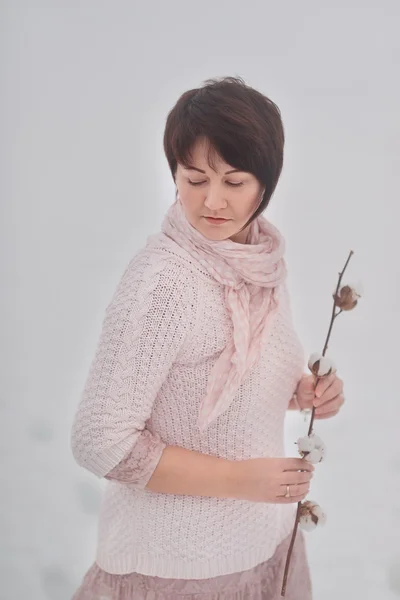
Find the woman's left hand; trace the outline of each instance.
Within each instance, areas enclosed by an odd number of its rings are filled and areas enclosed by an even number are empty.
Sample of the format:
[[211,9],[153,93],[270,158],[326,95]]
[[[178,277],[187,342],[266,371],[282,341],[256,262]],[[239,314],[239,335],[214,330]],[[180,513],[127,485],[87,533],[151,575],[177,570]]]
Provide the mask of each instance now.
[[304,374],[300,380],[296,391],[298,403],[301,409],[312,409],[315,404],[316,407],[314,419],[326,419],[335,416],[339,411],[345,401],[343,393],[344,383],[335,373],[320,379],[314,392],[315,383],[317,378],[312,374]]

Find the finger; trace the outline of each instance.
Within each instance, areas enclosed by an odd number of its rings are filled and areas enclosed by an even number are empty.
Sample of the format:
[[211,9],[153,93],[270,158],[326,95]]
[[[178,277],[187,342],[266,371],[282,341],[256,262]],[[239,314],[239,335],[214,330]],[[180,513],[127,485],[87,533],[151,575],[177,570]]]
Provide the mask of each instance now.
[[[298,496],[305,495],[309,492],[310,487],[309,483],[304,483],[306,484],[295,485],[291,485],[289,488],[290,497],[294,497]],[[277,495],[277,497],[285,497],[285,496],[287,492],[287,486],[285,485],[286,486],[281,486],[281,489]]]
[[305,375],[301,380],[299,385],[302,395],[307,395],[314,396],[314,391],[315,383],[316,379],[314,375]]
[[340,409],[344,402],[344,398],[341,393],[340,395],[335,397],[334,399],[327,402],[323,404],[316,408],[315,413],[317,415],[321,415],[326,414],[330,412],[338,411]]
[[336,374],[332,374],[328,376],[321,378],[318,383],[315,390],[315,394],[317,398],[319,398],[324,395],[328,388],[332,385],[336,378]]
[[338,410],[331,412],[321,415],[315,415],[315,419],[319,420],[326,419],[336,416],[340,411]]
[[314,476],[314,471],[306,471],[304,472],[290,472],[282,473],[279,479],[280,485],[294,485],[302,483],[309,483]]
[[314,403],[315,407],[321,405],[335,398],[339,395],[343,393],[343,385],[342,380],[336,379],[325,391],[320,397],[315,399]]
[[312,409],[314,406],[315,397],[314,393],[308,394],[310,395],[305,395],[302,393],[297,397],[300,407],[301,405],[301,409]]
[[337,375],[334,373],[330,375],[319,380],[315,390],[315,394],[317,397],[321,397],[325,392],[337,378]]
[[314,471],[315,469],[314,465],[304,460],[305,459],[292,458],[289,463],[289,468],[283,470],[286,471],[300,471],[298,470],[307,471]]

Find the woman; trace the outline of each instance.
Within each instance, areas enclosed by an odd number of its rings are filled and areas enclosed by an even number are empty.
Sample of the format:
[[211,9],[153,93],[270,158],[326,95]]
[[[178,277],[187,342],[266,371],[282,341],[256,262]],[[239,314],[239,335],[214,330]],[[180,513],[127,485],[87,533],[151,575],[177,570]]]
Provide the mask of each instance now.
[[[279,110],[273,102],[237,78],[208,80],[202,88],[185,92],[168,115],[164,137],[164,149],[176,187],[177,197],[165,216],[160,233],[151,236],[126,269],[105,314],[101,335],[73,426],[72,451],[79,465],[108,480],[100,515],[96,561],[87,572],[74,600],[278,599],[297,505],[308,493],[314,467],[302,459],[284,457],[284,422],[286,409],[310,407],[314,399],[312,381],[303,374],[305,363],[303,348],[293,328],[287,287],[283,236],[262,214],[275,190],[283,164],[284,132]],[[311,600],[311,582],[302,532],[297,533],[286,594],[287,600]],[[340,379],[325,380],[321,402],[330,410],[318,408],[320,419],[336,413],[342,401]]]

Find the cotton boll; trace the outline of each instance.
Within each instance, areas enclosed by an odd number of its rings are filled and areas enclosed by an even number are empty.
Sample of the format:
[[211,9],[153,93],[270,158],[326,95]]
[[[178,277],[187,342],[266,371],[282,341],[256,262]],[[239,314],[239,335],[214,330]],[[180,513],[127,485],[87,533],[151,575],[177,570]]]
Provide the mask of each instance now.
[[299,438],[297,442],[299,454],[308,462],[312,464],[317,464],[321,462],[324,458],[326,453],[326,449],[325,445],[320,437],[312,433],[311,435]]
[[325,525],[327,520],[327,516],[326,513],[324,513],[319,505],[315,505],[312,510],[313,514],[318,518],[318,524],[321,525]]
[[320,377],[326,376],[330,374],[333,370],[334,366],[332,361],[328,358],[326,357],[322,357],[319,361],[319,365],[317,369],[317,376]]
[[305,454],[304,459],[308,462],[312,464],[317,464],[321,462],[323,457],[322,456],[321,451],[318,449],[314,448],[314,449],[309,452],[310,453]]
[[317,525],[324,525],[327,519],[326,515],[318,504],[312,501],[306,501],[301,504],[300,508],[299,521],[299,526],[306,531],[310,531],[316,528]]
[[325,444],[321,438],[317,435],[313,433],[312,433],[310,437],[314,445],[314,450],[318,451],[319,455],[319,459],[318,462],[322,462],[323,458],[324,460],[326,456],[326,448]]
[[314,522],[313,522],[311,514],[303,514],[299,519],[299,527],[305,531],[310,531],[314,530],[317,526],[318,525]]
[[324,445],[315,449],[318,450],[320,457],[319,462],[323,462],[326,458],[326,446]]
[[308,366],[310,370],[315,376],[320,377],[324,377],[336,372],[336,367],[333,360],[319,353],[313,353],[310,357],[308,362]]
[[319,448],[324,447],[324,444],[322,440],[319,436],[314,433],[313,432],[310,436],[311,439],[314,445],[314,447]]
[[344,311],[348,311],[353,309],[357,304],[358,300],[361,296],[362,291],[362,287],[361,283],[351,285],[347,284],[346,285],[342,285],[336,295],[336,290],[333,294],[335,305]]
[[310,437],[309,436],[305,436],[298,439],[297,442],[299,452],[309,452],[313,450],[315,446],[314,440]]
[[363,296],[364,296],[364,287],[361,281],[357,281],[357,282],[348,283],[349,287],[351,288],[353,292],[353,296],[355,296],[359,298]]
[[322,354],[319,352],[314,352],[314,353],[310,355],[309,359],[308,364],[309,369],[312,370],[313,365],[322,358]]
[[[332,358],[327,359],[330,361],[330,370],[328,374],[329,376],[332,373],[336,373],[337,369],[336,365]],[[326,356],[325,358],[327,358]]]

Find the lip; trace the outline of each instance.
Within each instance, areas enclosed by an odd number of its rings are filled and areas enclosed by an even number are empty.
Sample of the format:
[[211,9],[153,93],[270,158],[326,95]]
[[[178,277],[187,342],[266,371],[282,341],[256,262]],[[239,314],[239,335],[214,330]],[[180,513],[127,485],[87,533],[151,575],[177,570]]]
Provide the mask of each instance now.
[[228,222],[228,219],[220,218],[204,217],[209,223],[217,225],[220,224],[224,224],[222,223]]

